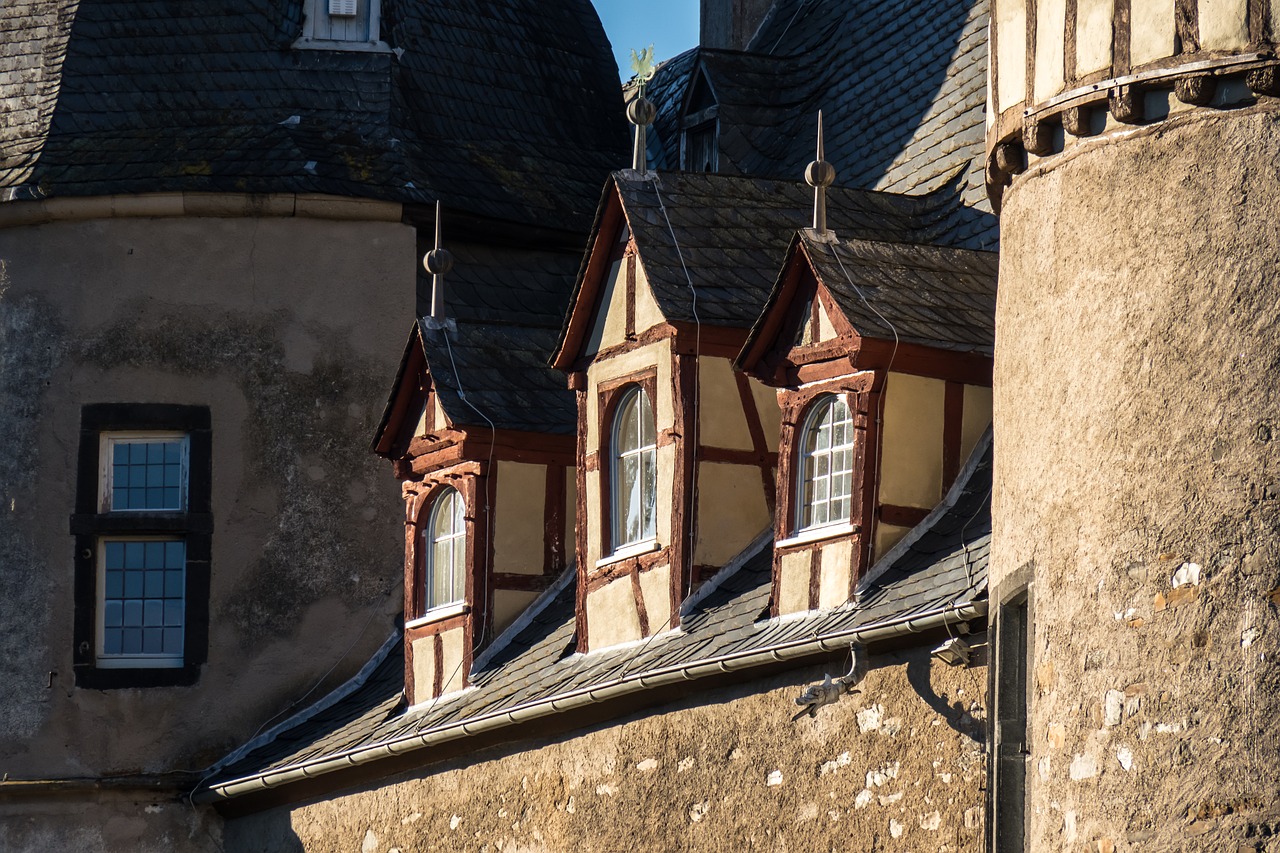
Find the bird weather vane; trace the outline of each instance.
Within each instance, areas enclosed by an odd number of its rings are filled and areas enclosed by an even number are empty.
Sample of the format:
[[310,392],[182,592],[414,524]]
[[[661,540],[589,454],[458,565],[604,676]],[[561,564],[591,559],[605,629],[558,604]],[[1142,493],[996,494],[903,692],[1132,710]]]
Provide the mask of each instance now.
[[643,97],[646,85],[653,77],[656,71],[654,60],[654,45],[652,44],[638,52],[634,48],[630,52],[630,64],[634,73],[633,80],[637,84],[639,97]]

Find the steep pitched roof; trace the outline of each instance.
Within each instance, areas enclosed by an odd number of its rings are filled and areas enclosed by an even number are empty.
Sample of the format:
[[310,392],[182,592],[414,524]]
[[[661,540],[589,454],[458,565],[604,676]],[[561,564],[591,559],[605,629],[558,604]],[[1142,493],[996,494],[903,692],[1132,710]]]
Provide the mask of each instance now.
[[402,706],[403,660],[392,650],[365,679],[348,687],[343,697],[281,726],[271,739],[219,768],[200,796],[207,800],[230,798],[385,757],[425,748],[564,712],[624,694],[645,692],[669,677],[685,680],[827,654],[856,638],[871,640],[923,629],[927,625],[968,620],[984,612],[990,528],[991,447],[989,432],[943,503],[875,567],[853,601],[838,608],[779,619],[766,618],[771,585],[772,548],[765,542],[710,580],[683,608],[682,630],[633,646],[574,655],[574,572],[570,572],[482,655],[471,678],[472,688],[407,711]]
[[418,324],[435,391],[448,419],[456,426],[488,427],[565,435],[576,433],[577,415],[575,396],[566,386],[564,375],[547,364],[558,335],[555,329],[488,324],[457,323],[455,327],[429,327],[425,319]]
[[[700,322],[748,328],[755,319],[775,279],[778,264],[797,229],[805,227],[812,219],[813,189],[801,182],[694,173],[666,173],[645,181],[616,172],[614,179],[653,293],[668,320],[694,321],[695,309]],[[851,235],[891,241],[912,240],[921,230],[925,206],[916,200],[882,193],[840,188],[828,192],[828,214],[833,227]],[[696,307],[690,289],[690,279],[696,291]]]
[[381,34],[401,54],[291,49],[302,30],[303,4],[297,0],[231,0],[215,5],[151,0],[20,0],[0,7],[0,96],[12,118],[0,126],[0,185],[13,198],[169,191],[314,192],[411,202],[443,200],[447,206],[491,217],[575,230],[587,226],[601,178],[626,160],[625,125],[609,45],[589,0],[433,0],[427,4],[383,0]]
[[874,0],[816,3],[811,0],[778,0],[746,52],[698,48],[662,65],[647,89],[658,110],[650,153],[655,168],[679,168],[680,119],[688,91],[699,73],[706,73],[719,103],[721,171],[788,178],[799,175],[813,156],[813,118],[821,108],[827,118],[826,159],[836,165],[839,184],[908,193],[936,190],[963,175],[956,202],[970,212],[953,220],[948,242],[973,248],[992,248],[999,235],[985,195],[980,165],[983,151],[988,0],[922,0],[910,3],[885,3]]

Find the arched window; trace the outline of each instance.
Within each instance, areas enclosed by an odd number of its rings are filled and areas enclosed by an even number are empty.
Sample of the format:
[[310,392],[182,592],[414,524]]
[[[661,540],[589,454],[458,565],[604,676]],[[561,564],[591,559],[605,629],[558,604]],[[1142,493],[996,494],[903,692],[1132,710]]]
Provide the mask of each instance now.
[[463,497],[456,489],[448,488],[436,499],[429,516],[428,523],[422,534],[424,558],[422,611],[463,600],[465,593],[465,568],[466,540]]
[[617,407],[613,426],[611,462],[612,480],[612,521],[614,550],[654,538],[656,534],[655,510],[656,490],[656,445],[654,415],[647,395],[641,387],[634,387],[626,392]]
[[798,501],[797,528],[803,530],[850,521],[853,459],[853,422],[850,410],[842,397],[828,394],[817,401],[806,418],[801,434],[798,479]]

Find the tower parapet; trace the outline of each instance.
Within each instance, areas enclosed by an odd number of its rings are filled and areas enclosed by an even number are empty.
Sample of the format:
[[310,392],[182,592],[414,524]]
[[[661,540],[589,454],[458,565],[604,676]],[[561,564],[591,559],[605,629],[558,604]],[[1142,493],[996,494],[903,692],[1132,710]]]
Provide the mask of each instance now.
[[1081,140],[1159,122],[1199,108],[1245,107],[1280,95],[1280,74],[1277,70],[1276,44],[1280,41],[1280,4],[1269,0],[993,0],[986,172],[988,191],[996,204],[1015,175],[1073,149]]

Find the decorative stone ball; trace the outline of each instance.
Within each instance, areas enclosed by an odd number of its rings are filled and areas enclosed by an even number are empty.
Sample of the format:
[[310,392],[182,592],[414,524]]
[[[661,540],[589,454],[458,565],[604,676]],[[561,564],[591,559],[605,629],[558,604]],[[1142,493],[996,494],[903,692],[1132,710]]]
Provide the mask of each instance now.
[[831,185],[835,178],[835,169],[829,162],[822,160],[817,160],[810,163],[807,167],[805,173],[806,182],[811,186],[818,187],[826,187]]
[[656,116],[656,107],[648,100],[641,97],[631,101],[627,108],[627,117],[632,124],[643,126],[650,125]]
[[447,249],[437,248],[424,255],[423,264],[426,271],[434,275],[442,275],[447,273],[452,269],[453,263],[453,256]]

